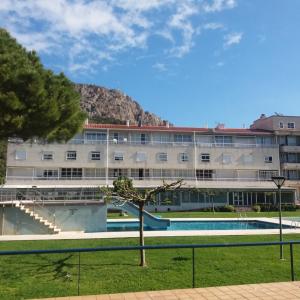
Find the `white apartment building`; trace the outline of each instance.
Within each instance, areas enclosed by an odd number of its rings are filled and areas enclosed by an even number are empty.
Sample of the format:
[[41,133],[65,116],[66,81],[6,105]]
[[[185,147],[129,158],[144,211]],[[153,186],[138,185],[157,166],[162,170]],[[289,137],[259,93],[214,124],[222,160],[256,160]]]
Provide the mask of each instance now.
[[[30,143],[13,140],[9,142],[7,154],[7,179],[5,187],[2,191],[2,199],[16,198],[16,193],[21,190],[21,195],[33,186],[37,188],[44,199],[63,200],[99,200],[98,186],[112,185],[113,180],[121,176],[127,176],[133,179],[134,186],[144,189],[162,184],[162,180],[172,181],[183,177],[185,184],[181,190],[169,194],[159,195],[155,203],[148,204],[148,210],[175,210],[196,209],[220,205],[251,206],[257,204],[276,204],[276,188],[270,178],[281,173],[281,168],[288,179],[294,179],[294,171],[299,175],[297,163],[289,162],[295,157],[290,153],[300,154],[300,146],[289,144],[293,141],[300,142],[295,132],[300,126],[300,116],[290,121],[290,117],[273,116],[268,118],[262,118],[254,122],[250,129],[228,129],[221,126],[214,128],[195,128],[163,126],[138,126],[132,125],[86,124],[83,131],[66,144],[34,142]],[[283,202],[293,203],[297,197],[295,184],[283,188]]]

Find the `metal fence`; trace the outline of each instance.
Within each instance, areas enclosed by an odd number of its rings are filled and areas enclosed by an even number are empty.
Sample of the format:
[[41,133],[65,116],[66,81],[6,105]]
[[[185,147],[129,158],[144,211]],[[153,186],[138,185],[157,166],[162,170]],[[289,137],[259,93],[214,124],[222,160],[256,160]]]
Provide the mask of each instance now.
[[195,289],[195,277],[196,273],[195,262],[196,258],[195,253],[195,249],[212,248],[227,248],[250,247],[277,246],[284,245],[289,245],[290,255],[290,271],[291,281],[295,281],[294,260],[294,255],[293,246],[300,244],[300,241],[286,241],[284,242],[250,242],[246,243],[206,244],[200,244],[158,245],[132,246],[121,246],[107,247],[85,248],[74,248],[60,249],[38,250],[28,250],[6,251],[0,251],[0,256],[22,255],[43,254],[50,254],[73,253],[78,253],[78,261],[77,284],[77,294],[80,295],[81,259],[80,254],[83,253],[94,252],[117,251],[138,251],[143,249],[146,250],[173,249],[192,249],[192,261],[191,270],[192,278],[191,287]]

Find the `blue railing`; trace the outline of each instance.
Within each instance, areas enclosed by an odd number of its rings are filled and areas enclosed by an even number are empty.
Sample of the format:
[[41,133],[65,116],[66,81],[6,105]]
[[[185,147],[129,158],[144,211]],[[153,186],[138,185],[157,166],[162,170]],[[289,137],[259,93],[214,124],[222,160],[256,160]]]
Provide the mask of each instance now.
[[78,253],[78,261],[77,284],[77,294],[80,295],[80,270],[81,268],[80,253],[94,252],[117,251],[131,251],[148,250],[171,249],[192,249],[192,282],[191,287],[195,288],[195,277],[196,273],[195,264],[195,249],[212,248],[226,248],[249,247],[276,246],[285,245],[289,245],[290,259],[290,269],[291,281],[295,281],[294,261],[293,246],[295,245],[299,245],[300,241],[286,241],[284,242],[249,242],[245,243],[205,244],[199,244],[159,245],[131,246],[98,247],[94,248],[74,248],[60,249],[38,250],[10,250],[0,251],[0,256],[21,255],[44,254],[50,254],[73,253]]

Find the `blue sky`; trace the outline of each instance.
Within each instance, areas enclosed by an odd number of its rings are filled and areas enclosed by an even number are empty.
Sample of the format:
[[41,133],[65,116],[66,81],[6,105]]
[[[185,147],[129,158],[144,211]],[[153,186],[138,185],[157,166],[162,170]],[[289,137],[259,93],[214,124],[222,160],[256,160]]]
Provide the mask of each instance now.
[[225,123],[226,127],[238,127],[247,126],[262,113],[269,115],[275,112],[291,115],[300,115],[300,34],[300,0],[86,0],[0,0],[0,26],[7,28],[27,49],[36,49],[46,67],[58,72],[62,71],[74,82],[95,84],[121,90],[135,99],[146,109],[177,125],[202,127],[206,125],[213,127],[218,123]]

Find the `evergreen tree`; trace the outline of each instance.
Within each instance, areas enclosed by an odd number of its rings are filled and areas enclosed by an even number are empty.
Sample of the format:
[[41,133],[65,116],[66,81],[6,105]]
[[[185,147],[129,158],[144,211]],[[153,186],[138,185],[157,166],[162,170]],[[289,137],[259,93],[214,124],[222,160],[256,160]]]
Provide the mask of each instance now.
[[26,140],[30,139],[34,137],[49,140],[66,141],[76,134],[81,127],[85,118],[85,114],[81,112],[79,103],[80,97],[78,93],[74,90],[72,82],[67,79],[64,74],[55,75],[52,71],[45,69],[34,51],[28,51],[19,44],[9,34],[6,30],[0,28],[0,139],[5,140],[10,137],[17,137]]

